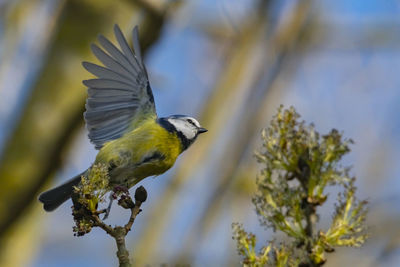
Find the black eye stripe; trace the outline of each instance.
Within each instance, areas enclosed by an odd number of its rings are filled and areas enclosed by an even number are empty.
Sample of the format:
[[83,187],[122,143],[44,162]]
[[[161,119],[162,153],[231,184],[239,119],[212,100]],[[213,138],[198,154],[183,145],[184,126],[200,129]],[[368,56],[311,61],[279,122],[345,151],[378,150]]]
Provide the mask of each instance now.
[[187,121],[194,126],[197,127],[197,125],[192,121],[194,120],[188,119]]

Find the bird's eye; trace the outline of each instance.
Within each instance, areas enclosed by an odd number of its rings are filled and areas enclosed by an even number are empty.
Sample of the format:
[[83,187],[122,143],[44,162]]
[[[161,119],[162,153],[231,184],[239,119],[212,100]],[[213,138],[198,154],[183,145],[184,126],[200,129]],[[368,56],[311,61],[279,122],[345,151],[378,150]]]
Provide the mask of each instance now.
[[196,126],[192,119],[187,119],[187,123],[188,122],[193,125]]

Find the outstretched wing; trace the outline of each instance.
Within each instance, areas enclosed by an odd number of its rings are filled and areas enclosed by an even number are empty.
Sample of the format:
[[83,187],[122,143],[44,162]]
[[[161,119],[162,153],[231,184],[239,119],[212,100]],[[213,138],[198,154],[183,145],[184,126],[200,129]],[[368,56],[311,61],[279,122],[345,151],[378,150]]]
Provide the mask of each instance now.
[[125,133],[135,128],[145,119],[151,117],[156,117],[156,113],[153,95],[148,79],[147,72],[140,53],[140,48],[138,38],[138,30],[137,25],[133,31],[133,45],[134,51],[130,48],[118,25],[114,25],[114,31],[115,35],[121,49],[119,49],[101,34],[98,38],[103,50],[93,43],[91,47],[93,53],[104,65],[104,67],[88,62],[83,62],[84,68],[99,78],[95,79],[85,80],[83,82],[88,88],[88,97],[86,103],[86,110],[84,116],[89,133],[89,138],[98,150],[107,142],[119,138]]

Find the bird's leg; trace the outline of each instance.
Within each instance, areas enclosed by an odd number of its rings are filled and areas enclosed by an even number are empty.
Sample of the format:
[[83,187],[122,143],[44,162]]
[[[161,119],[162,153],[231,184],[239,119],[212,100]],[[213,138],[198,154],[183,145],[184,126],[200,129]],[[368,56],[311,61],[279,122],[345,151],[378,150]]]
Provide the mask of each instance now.
[[105,208],[105,214],[103,218],[103,220],[107,219],[110,213],[110,212],[112,205],[114,198],[115,200],[114,195],[116,193],[111,193],[109,197],[110,201],[108,206],[106,210]]
[[113,190],[113,191],[110,195],[110,201],[108,206],[106,210],[105,209],[105,214],[103,218],[103,220],[107,219],[108,217],[109,216],[113,201],[114,200],[118,198],[118,193],[122,193],[121,197],[123,197],[127,195],[129,195],[129,190],[126,186],[120,185],[116,185]]

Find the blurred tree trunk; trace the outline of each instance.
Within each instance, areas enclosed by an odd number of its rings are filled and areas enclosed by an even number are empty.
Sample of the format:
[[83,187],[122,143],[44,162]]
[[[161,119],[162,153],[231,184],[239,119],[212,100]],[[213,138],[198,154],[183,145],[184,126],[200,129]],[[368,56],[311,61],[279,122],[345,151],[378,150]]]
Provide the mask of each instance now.
[[[302,1],[295,6],[285,19],[286,23],[273,29],[274,34],[268,39],[268,27],[274,26],[268,24],[266,15],[260,14],[260,18],[252,25],[251,30],[242,31],[254,35],[243,39],[252,45],[252,52],[248,54],[248,62],[251,57],[260,57],[257,49],[268,40],[264,53],[265,57],[254,69],[258,70],[253,75],[252,81],[245,90],[250,93],[242,98],[241,109],[237,116],[233,116],[236,130],[227,146],[223,148],[223,156],[216,165],[220,168],[218,176],[213,178],[218,180],[216,187],[211,189],[212,193],[206,204],[206,208],[202,212],[200,216],[201,219],[192,225],[183,247],[183,250],[177,262],[189,262],[195,258],[196,247],[200,247],[200,241],[213,227],[215,223],[222,220],[224,206],[221,202],[230,203],[235,202],[234,195],[228,193],[233,191],[231,187],[244,173],[247,180],[254,171],[242,169],[245,161],[253,158],[254,141],[259,139],[260,130],[265,126],[265,120],[273,114],[265,111],[268,106],[270,111],[275,112],[276,104],[269,91],[273,89],[277,90],[284,89],[273,85],[285,69],[293,56],[293,52],[298,51],[296,47],[300,44],[302,34],[306,27],[309,17],[310,1]],[[231,79],[229,83],[219,85],[228,88],[233,88],[238,82]]]
[[[187,151],[173,179],[157,202],[164,205],[154,207],[153,214],[148,216],[158,218],[147,223],[145,230],[140,233],[139,245],[134,248],[137,253],[136,261],[139,265],[145,264],[152,254],[157,252],[156,247],[166,230],[170,211],[164,207],[173,206],[179,191],[198,173],[205,173],[198,170],[208,165],[207,173],[218,174],[213,177],[201,177],[209,182],[209,190],[199,204],[201,208],[206,201],[206,208],[201,211],[199,217],[201,221],[195,221],[186,232],[185,239],[181,242],[180,255],[176,255],[176,263],[183,264],[193,262],[202,240],[218,217],[226,213],[222,210],[227,207],[220,204],[227,198],[226,193],[239,173],[242,161],[249,158],[245,155],[249,150],[254,138],[259,138],[260,120],[269,117],[265,113],[265,104],[271,106],[272,102],[266,100],[268,91],[283,68],[287,56],[298,44],[307,21],[309,13],[310,1],[300,2],[294,6],[288,17],[278,26],[269,24],[266,5],[270,3],[263,0],[258,8],[258,16],[251,17],[240,27],[238,35],[235,36],[226,52],[226,58],[214,89],[203,109],[201,116],[201,123],[212,130],[200,139],[198,144]],[[223,154],[218,159],[212,158],[218,162],[207,162],[208,157],[215,154]],[[269,32],[273,32],[272,37],[267,37]],[[229,139],[231,142],[224,142],[223,139]]]

